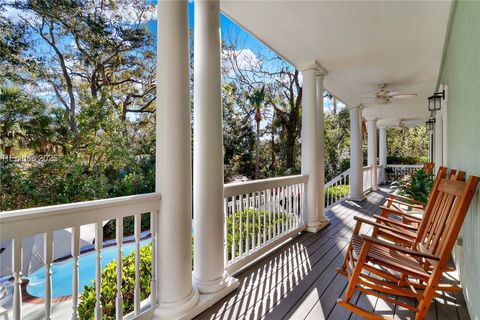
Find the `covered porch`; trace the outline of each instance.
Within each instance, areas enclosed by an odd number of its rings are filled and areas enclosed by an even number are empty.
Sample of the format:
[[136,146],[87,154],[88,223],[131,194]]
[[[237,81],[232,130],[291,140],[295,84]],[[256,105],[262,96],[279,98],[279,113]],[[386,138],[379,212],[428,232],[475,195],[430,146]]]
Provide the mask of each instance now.
[[[351,236],[355,223],[352,216],[371,217],[380,211],[378,207],[384,203],[392,189],[382,185],[378,190],[368,193],[366,200],[360,203],[344,200],[327,209],[325,213],[332,223],[316,234],[302,233],[295,236],[290,242],[280,247],[257,263],[235,275],[240,281],[240,287],[194,319],[332,319],[360,319],[335,303],[343,294],[348,281],[335,271],[345,258],[345,251]],[[427,319],[470,319],[462,293],[445,294],[436,299],[429,312]],[[385,302],[380,299],[363,294],[354,296],[355,304],[366,310],[395,319],[413,319],[415,315],[411,311]],[[458,283],[458,275],[451,271],[445,282]],[[396,297],[414,305],[416,301]],[[369,232],[366,227],[362,232]]]

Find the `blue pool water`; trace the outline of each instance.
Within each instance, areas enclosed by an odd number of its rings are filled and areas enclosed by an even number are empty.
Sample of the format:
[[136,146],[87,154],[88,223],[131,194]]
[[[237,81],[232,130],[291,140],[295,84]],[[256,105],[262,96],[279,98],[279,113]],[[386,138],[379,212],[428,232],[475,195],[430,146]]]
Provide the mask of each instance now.
[[[64,296],[68,296],[72,294],[72,281],[73,259],[69,259],[65,261],[57,263],[53,263],[52,268],[52,295],[54,298]],[[79,292],[82,293],[85,285],[91,285],[95,277],[96,255],[94,251],[79,256],[78,262],[79,276]],[[33,272],[28,278],[30,280],[27,286],[27,293],[36,297],[43,297],[45,289],[45,266]],[[102,269],[109,263],[117,258],[117,246],[112,246],[102,250],[102,256],[101,263]],[[132,252],[135,248],[135,243],[131,243],[122,245],[122,252],[124,256]],[[141,247],[150,243],[150,239],[141,241]]]

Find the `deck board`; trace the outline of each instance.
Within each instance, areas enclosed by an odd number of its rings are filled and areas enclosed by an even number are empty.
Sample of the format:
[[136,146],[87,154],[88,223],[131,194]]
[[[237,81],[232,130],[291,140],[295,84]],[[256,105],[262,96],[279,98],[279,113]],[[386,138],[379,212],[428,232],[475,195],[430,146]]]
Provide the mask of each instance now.
[[[369,193],[367,199],[360,203],[344,201],[330,208],[325,213],[332,223],[317,234],[305,233],[289,242],[247,269],[236,275],[240,282],[240,287],[201,314],[195,319],[263,319],[267,320],[288,319],[327,319],[338,320],[345,319],[356,320],[360,318],[336,304],[336,299],[344,294],[347,283],[346,279],[336,272],[336,268],[342,263],[351,234],[355,225],[354,215],[370,217],[379,212],[378,206],[383,204],[390,189],[382,188],[377,191]],[[447,294],[445,299],[436,299],[429,310],[427,319],[470,319],[465,304],[463,293]],[[362,308],[399,319],[413,319],[413,312],[371,296],[367,296],[356,291],[352,299]],[[455,275],[449,274],[449,281],[457,282]],[[371,227],[365,224],[361,232],[368,232]],[[411,304],[416,302],[406,299]]]

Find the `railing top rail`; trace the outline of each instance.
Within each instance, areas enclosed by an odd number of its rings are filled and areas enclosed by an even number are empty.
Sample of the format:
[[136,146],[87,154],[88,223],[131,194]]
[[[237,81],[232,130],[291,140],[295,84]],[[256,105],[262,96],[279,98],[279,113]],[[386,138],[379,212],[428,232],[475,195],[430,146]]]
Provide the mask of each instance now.
[[410,164],[387,164],[387,167],[400,167],[398,168],[404,167],[419,168],[423,167],[423,164],[412,164],[414,165]]
[[334,184],[342,179],[342,177],[344,177],[350,174],[350,168],[349,168],[332,179],[326,183],[325,184],[325,188],[326,188]]
[[144,194],[74,203],[42,207],[0,212],[0,227],[2,231],[0,234],[0,240],[8,240],[14,238],[19,238],[45,232],[68,228],[131,215],[138,213],[149,212],[159,210],[161,195],[157,193]]
[[292,176],[288,176],[265,179],[251,181],[245,182],[238,182],[226,184],[224,186],[224,197],[229,197],[242,194],[246,194],[250,193],[283,186],[297,184],[305,183],[309,180],[307,175],[294,175]]

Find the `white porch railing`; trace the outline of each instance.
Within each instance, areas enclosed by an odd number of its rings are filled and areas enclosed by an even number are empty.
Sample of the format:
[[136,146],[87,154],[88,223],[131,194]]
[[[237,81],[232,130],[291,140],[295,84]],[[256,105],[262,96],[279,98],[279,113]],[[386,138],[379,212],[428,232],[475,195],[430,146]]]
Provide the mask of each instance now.
[[225,238],[225,264],[227,271],[234,273],[295,234],[305,229],[303,218],[304,208],[303,208],[305,184],[308,180],[308,176],[292,176],[267,179],[248,182],[227,184],[224,186]]
[[397,181],[401,179],[405,176],[411,174],[417,170],[423,168],[423,165],[419,164],[415,165],[393,165],[387,164],[386,169],[386,177],[388,181]]
[[349,193],[350,175],[350,169],[346,170],[325,184],[324,190],[325,196],[324,195],[325,201],[325,208],[332,206],[346,199]]
[[[22,239],[38,235],[43,235],[44,242],[45,284],[44,301],[45,319],[50,319],[51,314],[52,294],[53,233],[57,230],[71,229],[71,254],[73,261],[71,302],[72,306],[72,319],[78,319],[79,287],[79,280],[78,263],[80,255],[80,227],[89,224],[95,224],[95,250],[96,254],[95,263],[96,268],[95,279],[96,302],[95,307],[95,319],[102,319],[102,308],[100,291],[102,280],[101,258],[103,247],[103,222],[116,218],[116,233],[117,255],[118,262],[122,260],[123,226],[123,217],[134,216],[135,267],[134,307],[133,316],[138,318],[152,311],[156,301],[156,277],[155,273],[157,216],[160,204],[160,195],[156,193],[146,194],[44,207],[11,211],[0,214],[0,224],[1,228],[0,241],[11,241],[13,288],[13,319],[17,320],[24,319],[22,315],[22,256]],[[150,229],[152,246],[151,287],[150,303],[141,303],[140,272],[140,257],[139,253],[141,236],[141,214],[150,213],[151,219]],[[117,319],[123,319],[122,308],[123,303],[121,282],[122,276],[122,268],[117,268],[117,285],[116,301]]]

